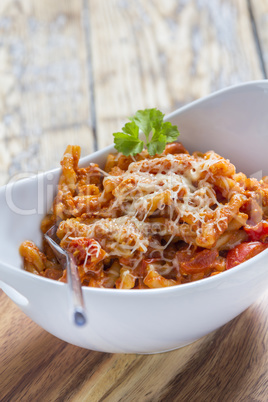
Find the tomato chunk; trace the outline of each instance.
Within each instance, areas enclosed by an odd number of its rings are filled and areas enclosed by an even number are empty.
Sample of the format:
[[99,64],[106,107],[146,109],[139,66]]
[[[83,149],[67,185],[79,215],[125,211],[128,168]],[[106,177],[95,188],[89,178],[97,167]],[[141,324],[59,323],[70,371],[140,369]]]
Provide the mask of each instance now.
[[248,260],[263,251],[268,247],[268,244],[264,244],[258,241],[253,241],[255,242],[244,242],[238,245],[229,251],[227,256],[226,267],[227,270],[236,266]]
[[248,235],[250,240],[255,241],[259,241],[264,242],[262,243],[268,242],[268,221],[263,220],[254,226],[252,226],[246,225],[244,228],[245,231]]
[[180,264],[181,270],[185,273],[190,274],[194,274],[202,272],[210,268],[213,268],[216,263],[218,256],[218,251],[216,250],[203,250],[193,255],[192,258],[187,261],[182,261]]
[[74,255],[75,261],[77,265],[83,265],[81,264],[87,265],[96,264],[107,256],[106,252],[102,249],[100,245],[95,239],[87,238],[74,238],[70,243],[68,247],[68,251]]

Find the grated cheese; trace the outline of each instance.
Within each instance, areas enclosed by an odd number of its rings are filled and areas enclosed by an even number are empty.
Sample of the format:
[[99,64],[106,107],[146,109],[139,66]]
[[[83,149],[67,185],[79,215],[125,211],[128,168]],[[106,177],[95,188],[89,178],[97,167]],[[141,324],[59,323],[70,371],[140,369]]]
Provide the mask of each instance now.
[[[163,259],[165,250],[174,239],[182,239],[191,246],[201,245],[208,248],[214,247],[215,238],[211,244],[206,238],[207,233],[212,234],[217,230],[219,235],[225,230],[230,219],[221,211],[225,212],[225,204],[218,201],[215,186],[215,177],[228,195],[230,190],[226,169],[230,179],[235,172],[234,166],[211,150],[202,156],[183,154],[174,155],[170,154],[152,159],[143,159],[139,161],[133,161],[125,172],[116,176],[106,173],[103,182],[104,190],[98,202],[105,202],[108,193],[112,192],[113,198],[107,208],[106,215],[110,218],[101,218],[90,224],[76,223],[77,230],[72,233],[96,239],[104,250],[111,256],[123,257],[128,258],[128,263],[132,268],[138,265],[150,248],[150,258],[156,255]],[[157,238],[157,234],[168,237],[164,246]],[[64,229],[70,234],[73,223]],[[126,268],[130,268],[121,263]],[[86,251],[90,254],[91,250]],[[223,166],[225,170],[223,175]]]

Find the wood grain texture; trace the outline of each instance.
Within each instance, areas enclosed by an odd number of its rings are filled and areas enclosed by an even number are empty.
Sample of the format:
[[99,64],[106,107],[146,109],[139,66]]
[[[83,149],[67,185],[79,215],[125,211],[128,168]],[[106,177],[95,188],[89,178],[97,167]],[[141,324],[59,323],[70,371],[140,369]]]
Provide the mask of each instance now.
[[112,132],[117,131],[126,117],[134,113],[137,109],[147,107],[158,107],[165,112],[169,112],[186,103],[229,85],[249,80],[261,79],[262,75],[251,26],[247,3],[245,0],[184,1],[170,0],[164,2],[159,0],[133,2],[129,0],[94,1],[88,0],[90,10],[92,33],[92,58],[95,87],[95,104],[100,148],[112,142]]
[[[83,146],[83,154],[91,152],[93,148],[89,99],[89,87],[87,69],[87,54],[81,16],[81,4],[75,0],[66,2],[62,0],[55,2],[51,0],[44,2],[28,0],[24,1],[1,1],[0,8],[0,162],[0,184],[4,184],[8,178],[22,171],[28,171],[35,172],[58,166],[59,160],[59,154],[63,153],[67,144],[76,143]],[[54,138],[58,148],[54,147]]]
[[[248,5],[250,1],[263,58],[267,64],[267,0],[137,0],[86,0],[80,1],[0,0],[0,184],[4,183],[12,176],[25,171],[37,171],[56,166],[67,143],[77,143],[83,146],[83,153],[93,150],[95,131],[100,148],[112,141],[111,133],[120,129],[126,117],[140,108],[157,106],[167,113],[183,104],[226,86],[248,80],[260,79],[264,76]],[[44,331],[24,315],[0,289],[0,401],[108,401],[161,401],[266,402],[268,385],[268,293],[241,315],[215,332],[184,348],[168,353],[147,356],[107,354],[86,350],[67,344]]]
[[16,306],[1,293],[0,298],[1,309],[0,326],[1,352],[0,357],[0,401],[32,400],[37,401],[164,401],[267,401],[267,374],[268,356],[267,352],[268,336],[268,293],[241,315],[215,332],[186,347],[167,353],[152,355],[129,355],[109,354],[90,351],[67,344],[47,333],[18,311]]
[[257,1],[251,0],[250,3],[255,24],[256,24],[256,33],[258,37],[261,55],[262,55],[263,67],[266,78],[268,77],[268,28],[267,30],[268,24],[268,0]]

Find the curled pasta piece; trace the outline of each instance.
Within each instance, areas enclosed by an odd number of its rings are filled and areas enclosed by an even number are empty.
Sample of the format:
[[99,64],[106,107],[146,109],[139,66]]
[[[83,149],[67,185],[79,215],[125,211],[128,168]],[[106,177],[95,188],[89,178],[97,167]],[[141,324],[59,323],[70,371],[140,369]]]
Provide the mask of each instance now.
[[64,192],[68,191],[68,190],[73,194],[75,190],[76,187],[77,173],[76,173],[80,156],[80,147],[78,146],[73,146],[69,145],[66,150],[64,154],[63,158],[61,162],[62,169],[62,173],[59,180],[59,188]]
[[21,245],[19,249],[20,255],[23,256],[25,269],[35,274],[39,274],[48,278],[57,280],[61,278],[63,274],[62,270],[59,264],[49,260],[45,254],[41,252],[37,246],[33,242],[29,241],[24,241]]
[[165,147],[165,151],[164,149],[163,155],[174,154],[180,154],[182,153],[189,154],[189,153],[183,145],[179,142],[174,142],[172,143],[168,143]]
[[153,265],[154,264],[149,264],[148,267],[148,272],[144,279],[144,284],[150,288],[158,288],[165,287],[174,286],[180,283],[179,281],[176,281],[172,279],[168,279],[159,274],[155,269]]
[[33,242],[29,241],[24,241],[20,246],[19,250],[20,254],[30,265],[34,269],[39,272],[43,271],[45,269],[45,265],[46,257],[38,248]]
[[116,280],[115,285],[116,283],[116,288],[121,289],[132,289],[135,285],[135,281],[136,279],[130,271],[130,270],[125,268],[121,268],[119,278]]
[[121,266],[117,259],[115,260],[110,267],[106,271],[105,269],[104,277],[102,283],[103,287],[110,288],[112,288],[116,286],[116,282],[117,280],[120,276],[120,272]]
[[229,224],[233,218],[237,215],[242,205],[246,202],[247,198],[242,194],[234,194],[226,205],[223,205],[220,209],[216,209],[213,219],[211,219],[203,224],[201,229],[201,233],[197,235],[196,240],[196,244],[201,247],[210,248],[214,246],[217,240],[222,233],[227,229]]

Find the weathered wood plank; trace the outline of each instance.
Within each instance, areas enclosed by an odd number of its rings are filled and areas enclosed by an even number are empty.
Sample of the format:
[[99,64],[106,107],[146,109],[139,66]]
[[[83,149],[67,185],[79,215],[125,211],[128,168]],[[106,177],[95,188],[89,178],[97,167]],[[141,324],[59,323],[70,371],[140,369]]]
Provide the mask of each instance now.
[[121,128],[122,121],[140,108],[156,106],[167,113],[183,104],[226,86],[249,80],[262,79],[262,73],[258,61],[246,0],[233,1],[229,0],[221,1],[182,1],[172,0],[164,2],[160,0],[133,2],[129,0],[96,1],[88,0],[91,18],[92,36],[92,57],[95,86],[95,95],[98,135],[101,148],[112,142],[112,132]]
[[262,61],[265,72],[266,78],[268,77],[268,0],[250,0],[250,4],[252,11],[253,16],[259,41]]
[[[73,0],[67,2],[63,0],[57,1],[36,2],[28,1],[1,1],[0,8],[0,163],[0,184],[4,183],[9,177],[21,171],[38,171],[57,166],[66,143],[76,143],[83,146],[83,153],[89,153],[93,148],[89,99],[89,89],[87,69],[87,53],[85,43],[84,30],[81,19],[82,11],[80,2]],[[55,143],[59,146],[55,150]]]

